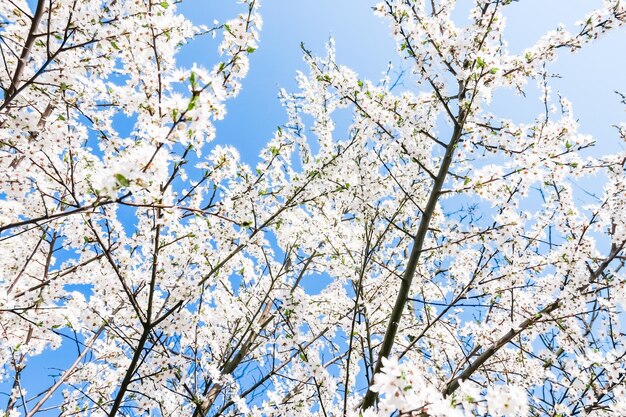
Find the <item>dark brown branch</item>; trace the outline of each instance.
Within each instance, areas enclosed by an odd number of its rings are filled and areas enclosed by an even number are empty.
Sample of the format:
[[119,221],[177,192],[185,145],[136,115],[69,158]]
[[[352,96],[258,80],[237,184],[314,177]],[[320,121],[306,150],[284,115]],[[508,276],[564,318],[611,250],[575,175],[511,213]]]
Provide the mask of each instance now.
[[35,33],[40,23],[44,13],[44,6],[45,0],[38,0],[35,14],[31,20],[31,24],[27,38],[22,50],[20,57],[17,63],[16,69],[5,97],[5,102],[9,101],[17,94],[17,87],[20,81],[23,72],[30,55],[32,47],[36,37]]
[[[552,312],[560,306],[560,300],[557,300],[545,307],[538,313],[522,322],[517,328],[511,329],[503,336],[490,346],[468,367],[457,377],[448,382],[444,391],[444,395],[450,395],[459,388],[459,382],[467,379],[481,366],[500,349],[511,341],[516,336],[533,325],[538,321],[543,318],[543,316]],[[478,351],[480,347],[473,350]]]

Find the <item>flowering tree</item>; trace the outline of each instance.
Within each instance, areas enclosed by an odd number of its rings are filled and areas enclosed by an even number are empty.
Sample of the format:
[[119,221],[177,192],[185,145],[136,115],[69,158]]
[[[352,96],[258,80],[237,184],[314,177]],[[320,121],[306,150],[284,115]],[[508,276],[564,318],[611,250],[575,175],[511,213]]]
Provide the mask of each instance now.
[[[592,158],[584,152],[595,140],[579,133],[571,105],[564,97],[551,98],[546,65],[558,54],[576,50],[626,21],[626,6],[621,0],[605,0],[603,7],[584,17],[574,34],[559,27],[517,56],[508,51],[503,37],[504,13],[511,0],[474,0],[468,27],[458,27],[450,16],[456,1],[387,0],[375,6],[375,12],[387,20],[409,72],[399,93],[388,76],[375,83],[336,63],[332,42],[323,58],[303,49],[310,73],[298,75],[299,93],[280,92],[288,117],[261,152],[256,168],[242,162],[235,147],[209,145],[215,134],[213,122],[225,116],[225,102],[239,93],[262,23],[255,0],[241,1],[241,15],[212,27],[196,27],[176,12],[175,0],[38,0],[32,11],[25,0],[0,2],[0,85],[4,93],[0,108],[0,349],[3,415],[318,416],[570,416],[617,416],[626,414],[626,348],[624,340],[626,212],[625,153]],[[522,125],[487,111],[493,90],[508,88],[523,93],[529,80],[539,82],[546,111]],[[222,62],[179,70],[175,57],[180,46],[197,36],[220,35]],[[50,386],[32,391],[38,373],[28,361],[54,353],[59,348],[66,358]],[[593,174],[603,182],[589,204],[579,205],[573,186]],[[347,132],[334,133],[333,111],[350,108],[354,117]],[[318,293],[303,290],[302,278],[332,280]],[[626,140],[626,126],[616,130]]]

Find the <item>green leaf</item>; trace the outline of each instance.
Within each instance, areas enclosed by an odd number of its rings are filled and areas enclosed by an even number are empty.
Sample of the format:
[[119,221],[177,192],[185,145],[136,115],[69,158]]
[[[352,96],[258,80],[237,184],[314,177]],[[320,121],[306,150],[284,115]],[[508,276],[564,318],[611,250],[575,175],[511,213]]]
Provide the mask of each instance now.
[[117,50],[121,50],[120,49],[116,42],[111,40],[110,43],[113,48]]
[[255,52],[256,50],[256,48],[252,47],[248,47],[246,50],[249,54]]
[[476,63],[477,63],[478,68],[483,68],[485,66],[485,62],[481,57],[477,57]]
[[158,4],[162,7],[166,9],[170,6],[169,5],[167,1],[162,1]]
[[192,95],[191,99],[188,105],[187,111],[193,110],[196,107],[197,101],[198,96],[194,94],[195,95]]
[[130,185],[130,181],[123,175],[118,173],[117,172],[114,176],[120,186],[127,187]]
[[324,82],[331,82],[331,78],[330,75],[326,74],[322,74],[324,75],[319,75],[316,77],[317,81]]

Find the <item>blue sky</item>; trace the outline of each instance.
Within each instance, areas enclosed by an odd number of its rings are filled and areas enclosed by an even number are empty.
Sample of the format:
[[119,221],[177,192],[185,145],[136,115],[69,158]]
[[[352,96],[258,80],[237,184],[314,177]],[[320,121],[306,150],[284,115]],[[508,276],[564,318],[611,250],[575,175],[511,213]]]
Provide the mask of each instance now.
[[[261,12],[264,22],[259,49],[251,55],[251,70],[243,83],[244,89],[237,98],[227,103],[228,113],[225,120],[218,123],[218,142],[232,144],[238,147],[245,161],[253,162],[263,144],[271,138],[276,127],[287,120],[277,98],[279,88],[295,91],[295,76],[297,70],[306,71],[300,46],[303,41],[305,46],[316,53],[324,54],[326,43],[331,35],[335,38],[337,45],[337,54],[342,64],[349,65],[365,77],[378,79],[387,66],[388,61],[395,58],[394,45],[388,33],[386,24],[371,13],[371,2],[348,0],[335,1],[331,0],[268,0],[262,3]],[[179,9],[196,23],[211,23],[216,16],[220,21],[233,17],[238,7],[219,7],[203,0],[192,0],[184,2]],[[180,57],[183,62],[188,63],[194,60],[213,63],[218,56],[214,53],[219,40],[212,41],[204,40],[186,47]],[[220,6],[226,3],[233,6],[234,2],[221,2]]]

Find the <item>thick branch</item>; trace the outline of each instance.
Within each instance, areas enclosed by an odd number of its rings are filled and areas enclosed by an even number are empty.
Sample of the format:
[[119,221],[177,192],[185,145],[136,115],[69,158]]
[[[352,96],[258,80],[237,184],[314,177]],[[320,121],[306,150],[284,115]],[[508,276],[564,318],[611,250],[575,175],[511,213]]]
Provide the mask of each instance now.
[[[421,220],[417,233],[414,238],[413,247],[401,281],[400,289],[393,308],[383,340],[374,371],[374,374],[380,373],[382,366],[382,359],[390,355],[395,340],[401,317],[408,299],[412,282],[431,220],[441,194],[441,190],[449,170],[455,150],[462,133],[464,120],[466,115],[465,111],[461,109],[451,139],[446,148],[445,154],[441,164]],[[378,395],[369,388],[361,407],[365,409],[372,407]]]
[[[534,325],[538,321],[543,318],[544,315],[552,312],[558,308],[560,304],[560,300],[557,300],[545,307],[538,313],[522,322],[517,328],[511,329],[503,336],[489,347],[467,368],[457,377],[451,380],[446,386],[444,393],[446,396],[451,394],[459,388],[460,381],[466,380],[481,366],[499,350],[504,346],[509,343],[512,339],[523,331]],[[479,346],[478,349],[473,349],[476,351],[481,348]]]
[[[457,377],[448,382],[443,392],[446,396],[452,394],[459,386],[460,381],[468,379],[475,372],[490,358],[504,346],[509,343],[512,339],[523,331],[531,327],[547,314],[550,314],[561,306],[561,297],[554,301],[545,307],[532,317],[525,320],[516,328],[510,330],[488,348],[467,368]],[[601,263],[595,271],[591,271],[590,279],[590,283],[595,282],[598,277],[603,273],[622,250],[626,243],[626,241],[619,245],[615,245],[608,257]],[[478,346],[473,350],[476,352],[482,348]],[[582,292],[585,289],[586,285],[578,289]]]
[[5,101],[10,101],[17,92],[17,87],[20,81],[23,72],[31,52],[31,49],[36,37],[36,31],[41,21],[43,15],[45,0],[38,0],[36,10],[31,22],[31,26],[25,43],[22,50],[21,55],[17,63],[16,69],[8,89],[5,96]]

